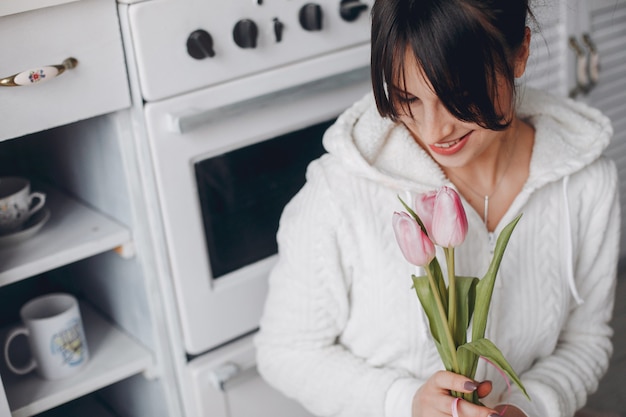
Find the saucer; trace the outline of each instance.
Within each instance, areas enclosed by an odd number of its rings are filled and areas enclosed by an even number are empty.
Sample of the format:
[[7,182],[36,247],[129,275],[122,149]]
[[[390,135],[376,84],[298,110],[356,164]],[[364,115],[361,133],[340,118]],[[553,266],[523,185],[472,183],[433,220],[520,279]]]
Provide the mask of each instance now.
[[4,235],[0,235],[0,247],[4,247],[24,241],[36,234],[48,220],[50,216],[50,212],[49,209],[44,207],[31,216],[22,226],[18,231],[10,233]]

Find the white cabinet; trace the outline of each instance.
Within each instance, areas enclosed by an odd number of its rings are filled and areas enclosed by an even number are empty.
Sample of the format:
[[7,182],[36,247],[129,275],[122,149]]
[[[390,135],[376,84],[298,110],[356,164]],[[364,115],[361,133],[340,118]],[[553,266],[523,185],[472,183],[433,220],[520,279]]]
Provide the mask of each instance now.
[[[0,343],[8,330],[19,323],[19,310],[26,301],[40,294],[56,291],[70,292],[79,298],[91,357],[85,368],[75,375],[61,380],[46,381],[33,374],[13,375],[0,359],[0,416],[86,416],[176,416],[182,414],[170,369],[169,335],[164,322],[158,283],[153,279],[155,259],[145,223],[145,210],[141,195],[129,125],[130,94],[115,0],[49,0],[18,2],[10,0],[0,8],[0,83],[10,84],[12,74],[48,74],[45,67],[73,56],[79,64],[48,81],[26,86],[0,86],[0,111],[3,115],[0,127],[0,175],[19,175],[31,178],[33,189],[47,193],[46,210],[50,216],[40,229],[26,239],[0,239]],[[25,346],[25,339],[15,344]]]
[[[598,80],[583,99],[606,114],[611,119],[614,130],[613,141],[605,153],[616,162],[620,180],[620,198],[623,217],[626,217],[626,1],[622,0],[618,1],[614,0],[594,1],[589,0],[585,3],[588,11],[583,34],[588,33],[596,49],[599,62]],[[621,257],[626,256],[626,232],[622,231],[621,240]]]
[[[570,95],[599,109],[611,119],[614,130],[613,140],[604,153],[616,162],[620,183],[620,195],[622,218],[626,216],[626,0],[560,0],[552,2],[546,2],[534,9],[541,30],[534,32],[533,51],[526,81],[537,87],[563,95]],[[617,411],[624,405],[611,400],[623,398],[623,389],[617,381],[622,380],[624,373],[623,352],[616,351],[611,361],[608,373],[601,381],[597,392],[589,398],[588,406],[594,409]],[[622,221],[621,259],[626,255],[626,230]],[[617,309],[614,321],[618,326],[624,321],[623,310]]]
[[[620,180],[620,199],[622,213],[626,213],[626,47],[626,0],[580,0],[570,9],[573,22],[569,27],[568,41],[570,45],[569,62],[569,91],[577,93],[574,97],[599,109],[611,119],[614,130],[613,139],[605,154],[616,162]],[[621,245],[621,257],[626,256],[626,233],[622,226]]]
[[86,367],[74,376],[58,381],[46,381],[33,374],[17,376],[8,371],[2,360],[0,368],[4,391],[12,416],[32,416],[50,410],[51,415],[68,415],[54,407],[78,407],[89,415],[100,415],[92,409],[103,401],[120,416],[167,416],[180,414],[176,405],[175,390],[168,386],[168,376],[163,364],[169,356],[164,345],[163,325],[154,319],[160,309],[157,289],[150,279],[151,251],[140,243],[136,225],[139,216],[131,196],[122,147],[123,132],[112,128],[124,113],[95,117],[78,123],[51,129],[0,143],[0,173],[22,175],[32,179],[35,189],[46,192],[50,218],[38,232],[29,239],[0,248],[0,339],[4,341],[4,333],[19,322],[18,310],[28,300],[40,294],[56,291],[67,291],[79,297],[91,358]]
[[[580,98],[603,112],[611,119],[614,130],[613,140],[604,154],[616,161],[620,182],[620,199],[622,216],[621,257],[626,256],[626,232],[624,226],[626,222],[626,0],[586,0],[584,4],[584,12],[578,37],[588,34],[597,51],[599,62],[598,79],[587,94]],[[590,404],[597,409],[623,410],[624,391],[622,387],[618,388],[625,372],[624,351],[619,350],[623,334],[619,333],[626,319],[624,312],[622,299],[617,295],[615,315],[613,321],[616,333],[614,354],[611,360],[608,373],[600,383],[597,393],[590,398]],[[623,278],[617,289],[623,285]]]
[[[626,213],[626,47],[626,0],[560,0],[551,2],[537,2],[534,11],[538,24],[530,23],[534,29],[530,57],[525,81],[533,86],[562,95],[568,95],[599,109],[611,119],[614,130],[614,138],[605,153],[616,162],[620,179],[620,196],[622,213]],[[621,257],[626,256],[626,231],[622,231]]]

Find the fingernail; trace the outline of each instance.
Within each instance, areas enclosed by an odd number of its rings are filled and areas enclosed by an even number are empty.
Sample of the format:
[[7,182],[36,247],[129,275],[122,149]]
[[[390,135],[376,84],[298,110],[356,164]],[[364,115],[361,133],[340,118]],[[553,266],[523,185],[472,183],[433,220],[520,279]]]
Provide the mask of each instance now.
[[[474,391],[478,388],[478,384],[472,381],[466,381],[464,384],[464,389],[467,391]],[[496,417],[494,416],[489,416],[492,417]]]

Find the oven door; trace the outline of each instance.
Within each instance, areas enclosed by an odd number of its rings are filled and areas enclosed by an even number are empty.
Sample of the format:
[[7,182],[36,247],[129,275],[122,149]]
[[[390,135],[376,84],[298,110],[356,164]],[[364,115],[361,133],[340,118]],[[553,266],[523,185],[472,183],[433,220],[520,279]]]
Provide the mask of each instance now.
[[[267,276],[276,258],[270,242],[255,243],[256,231],[249,242],[246,237],[240,244],[228,242],[228,236],[239,237],[243,232],[235,219],[238,213],[231,211],[211,224],[206,220],[207,214],[211,215],[212,191],[210,184],[222,168],[227,167],[221,178],[234,177],[231,164],[245,165],[238,150],[254,155],[258,151],[252,146],[276,140],[289,140],[291,134],[317,134],[320,141],[323,127],[370,89],[368,61],[361,54],[357,60],[347,59],[348,70],[304,83],[295,83],[293,76],[282,76],[275,70],[270,83],[291,83],[284,88],[277,89],[252,77],[160,102],[146,104],[145,113],[167,246],[186,350],[191,356],[202,353],[256,329],[267,292]],[[215,261],[237,254],[238,247],[246,257],[244,246],[256,246],[262,249],[244,265],[227,258],[220,271],[216,272]],[[231,196],[239,197],[236,204],[241,208],[248,204],[242,194],[266,194],[266,190],[259,191],[251,184],[230,191]],[[266,186],[262,181],[264,172],[236,172],[244,181],[247,176]],[[259,153],[257,159],[264,160],[266,166],[272,165],[270,153],[263,157]],[[283,208],[272,207],[272,215],[277,216]],[[223,230],[211,239],[212,228]],[[354,62],[360,62],[356,70]],[[277,188],[284,189],[281,182]]]

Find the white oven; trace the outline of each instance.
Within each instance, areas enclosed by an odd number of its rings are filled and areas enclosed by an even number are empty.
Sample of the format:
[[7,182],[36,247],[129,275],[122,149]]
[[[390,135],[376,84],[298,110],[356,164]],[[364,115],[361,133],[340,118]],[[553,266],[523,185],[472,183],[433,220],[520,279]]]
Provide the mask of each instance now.
[[[370,8],[373,0],[160,0],[153,0],[120,7],[127,46],[136,108],[140,107],[147,148],[167,259],[167,275],[175,294],[175,308],[186,357],[184,376],[186,409],[189,416],[303,416],[308,414],[271,391],[256,374],[251,338],[258,325],[266,294],[268,273],[276,259],[275,236],[283,206],[303,184],[306,165],[322,153],[321,135],[338,114],[370,90],[369,57]],[[237,383],[243,375],[247,383]]]
[[[308,162],[321,154],[321,135],[330,122],[353,101],[364,94],[369,85],[369,73],[367,67],[252,97],[246,96],[255,88],[243,81],[190,94],[161,102],[146,104],[146,117],[168,248],[187,352],[195,355],[256,329],[266,291],[266,279],[275,257],[275,235],[282,207],[304,182],[304,170]],[[221,102],[215,107],[215,98]]]

